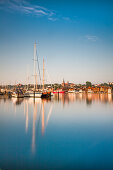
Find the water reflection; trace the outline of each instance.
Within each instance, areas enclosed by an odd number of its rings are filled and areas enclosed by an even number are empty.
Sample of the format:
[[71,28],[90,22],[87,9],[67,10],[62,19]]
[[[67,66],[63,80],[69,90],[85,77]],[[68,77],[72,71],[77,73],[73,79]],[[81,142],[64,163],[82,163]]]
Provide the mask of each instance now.
[[35,150],[35,127],[37,116],[37,105],[36,105],[34,100],[33,111],[33,123],[32,136],[32,151],[34,154]]
[[[43,162],[50,168],[54,164],[53,170],[58,164],[67,162],[68,165],[72,164],[73,165],[77,164],[79,160],[84,163],[89,164],[90,159],[92,163],[95,157],[95,163],[98,159],[101,163],[101,156],[105,163],[105,161],[104,152],[107,153],[109,159],[112,166],[112,156],[113,156],[111,148],[113,147],[113,134],[113,114],[111,114],[113,110],[113,94],[86,94],[88,95],[82,94],[63,94],[55,95],[49,100],[37,98],[38,99],[29,98],[19,99],[13,98],[9,100],[0,99],[0,111],[1,129],[3,137],[4,137],[1,141],[1,147],[3,155],[0,157],[2,161],[6,159],[6,155],[10,161],[10,157],[19,164],[23,159],[23,154],[26,159],[26,166],[31,161],[31,167],[38,163],[43,167]],[[17,154],[16,161],[15,158],[15,152]],[[50,167],[49,167],[48,162],[50,163]],[[85,160],[83,162],[80,160]],[[5,162],[4,165],[5,168]]]
[[[45,130],[45,129],[47,126],[52,112],[53,104],[50,99],[42,99],[38,98],[36,99],[31,98],[27,99],[24,99],[24,107],[25,123],[25,129],[26,133],[28,132],[29,116],[28,109],[30,104],[31,105],[33,106],[33,115],[32,113],[33,117],[32,132],[32,153],[35,153],[36,144],[35,143],[36,128],[36,124],[38,125],[37,128],[37,130],[40,129],[39,123],[40,124],[41,122],[41,133],[43,137]],[[44,108],[45,103],[49,103],[47,102],[51,102],[51,104],[47,114],[46,121],[45,120],[45,106]],[[16,102],[12,102],[15,104],[16,106]]]
[[62,102],[63,106],[64,106],[70,103],[77,102],[86,102],[87,105],[91,105],[95,102],[107,103],[111,103],[112,105],[113,101],[113,94],[92,94],[88,93],[90,94],[78,93],[80,94],[58,94],[60,95],[56,94],[55,93],[54,100],[56,102]]
[[44,135],[44,131],[45,127],[44,122],[44,100],[42,100],[42,135]]
[[[29,120],[29,115],[31,112],[31,110],[29,114],[29,106],[32,106],[33,108],[32,116],[33,120],[32,127],[32,153],[35,153],[36,143],[35,145],[36,136],[35,138],[36,128],[36,124],[38,124],[37,128],[40,129],[41,135],[44,136],[45,130],[48,125],[48,123],[52,113],[54,103],[62,103],[63,107],[72,103],[77,102],[82,103],[86,103],[87,106],[89,106],[93,105],[94,102],[98,103],[98,102],[106,104],[113,104],[113,95],[111,94],[85,94],[81,93],[79,94],[55,94],[53,98],[51,99],[44,99],[36,98],[38,99],[28,98],[12,98],[12,100],[14,107],[14,111],[16,114],[16,107],[23,104],[23,111],[25,118],[25,130],[26,134],[28,133],[29,121],[32,122]],[[49,108],[47,111],[46,109],[46,118],[45,116],[45,105],[46,103],[50,103]],[[0,99],[0,104],[3,100],[5,103],[9,102],[9,99]],[[7,106],[6,108],[8,111],[8,105],[5,106]],[[38,125],[41,124],[41,127]],[[30,118],[31,120],[31,116]],[[10,100],[11,102],[11,99]],[[47,106],[46,108],[47,109]]]
[[93,101],[92,96],[92,94],[87,94],[86,97],[86,103],[87,105],[91,105],[92,103],[92,99]]
[[[24,112],[26,117],[26,134],[28,130],[28,123],[29,123],[29,115],[28,115],[28,102],[26,102],[26,112],[25,112],[25,108],[24,108]],[[25,102],[24,102],[25,103]],[[25,106],[24,107],[25,107]]]
[[[55,102],[62,103],[63,107],[65,107],[65,105],[69,105],[71,103],[77,102],[82,103],[80,102],[86,103],[87,106],[91,106],[94,102],[97,102],[113,104],[113,95],[111,94],[85,94],[79,93],[81,94],[57,94],[51,99],[39,99],[41,98],[35,99],[31,98],[25,99],[21,98],[17,99],[16,98],[12,98],[13,103],[15,106],[15,113],[16,111],[16,106],[21,105],[24,100],[24,106],[25,124],[25,129],[26,133],[28,132],[29,116],[28,110],[30,104],[31,105],[33,106],[33,117],[32,134],[32,151],[34,154],[35,150],[35,138],[36,124],[38,121],[38,126],[36,127],[40,128],[39,125],[40,122],[41,124],[41,132],[42,136],[44,135],[45,131],[45,129],[47,126],[52,113],[53,107],[53,103]],[[51,103],[49,109],[47,113],[46,120],[45,119],[45,103]]]
[[24,98],[12,98],[13,103],[16,105],[20,105],[24,100]]
[[[87,105],[90,105],[94,103],[95,102],[107,103],[111,103],[112,105],[113,101],[113,94],[89,94],[91,93],[87,94],[81,93],[77,94],[73,93],[74,94],[55,94],[53,98],[51,99],[43,99],[44,102],[59,102],[57,103],[61,102],[63,105],[64,106],[70,103],[77,102],[86,102]],[[2,97],[0,98],[0,102],[4,101],[4,103],[8,101],[8,102],[12,100],[13,104],[16,105],[21,105],[23,101],[27,100],[26,101],[30,104],[33,103],[34,99],[32,98],[27,99],[21,98],[16,99],[18,98],[7,99]],[[37,103],[37,99],[35,99],[35,103]]]
[[47,117],[46,126],[47,128],[48,123],[52,113],[53,105],[53,103],[51,106]]

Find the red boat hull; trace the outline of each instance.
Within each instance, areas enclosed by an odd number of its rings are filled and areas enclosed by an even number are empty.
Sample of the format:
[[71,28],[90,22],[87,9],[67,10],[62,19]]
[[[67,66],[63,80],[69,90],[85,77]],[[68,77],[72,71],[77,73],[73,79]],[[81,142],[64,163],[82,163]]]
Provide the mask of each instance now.
[[52,92],[55,94],[56,93],[64,93],[64,91],[58,91],[60,92],[57,91]]

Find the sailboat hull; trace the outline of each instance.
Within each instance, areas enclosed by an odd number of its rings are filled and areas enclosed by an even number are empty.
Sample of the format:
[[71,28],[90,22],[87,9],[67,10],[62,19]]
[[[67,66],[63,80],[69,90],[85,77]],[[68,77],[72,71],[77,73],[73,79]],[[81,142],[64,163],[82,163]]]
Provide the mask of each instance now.
[[37,98],[41,98],[42,94],[43,93],[37,92],[35,92],[35,97]]
[[41,98],[50,98],[51,96],[51,92],[44,92],[43,94],[42,92]]
[[24,97],[28,97],[41,98],[42,93],[40,92],[30,91],[32,92],[29,91],[25,93],[24,96]]
[[25,96],[22,94],[18,94],[14,93],[13,92],[12,97],[19,98],[23,98]]

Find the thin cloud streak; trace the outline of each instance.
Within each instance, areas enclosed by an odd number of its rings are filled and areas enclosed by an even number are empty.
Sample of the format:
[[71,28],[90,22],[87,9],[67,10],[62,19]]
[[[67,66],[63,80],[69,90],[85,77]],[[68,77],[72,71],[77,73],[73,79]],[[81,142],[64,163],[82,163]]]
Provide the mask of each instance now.
[[63,20],[69,21],[71,19],[68,17],[62,17]]
[[48,17],[48,20],[53,21],[57,21],[59,19],[57,18]]
[[15,0],[7,0],[5,1],[1,0],[0,3],[2,9],[8,9],[19,12],[26,14],[31,14],[35,16],[45,16],[49,18],[49,17],[53,17],[54,19],[55,12],[51,11],[53,10],[48,10],[48,9],[41,6],[35,5],[33,5],[24,0],[25,1],[19,0],[21,1]]
[[86,35],[85,37],[86,39],[94,42],[98,40],[98,37],[96,36],[90,35]]
[[[61,20],[68,21],[68,22],[73,20],[69,17],[62,16],[55,11],[54,10],[50,10],[42,6],[37,5],[29,3],[28,1],[24,0],[0,0],[0,9],[8,10],[8,11],[12,12],[17,11],[15,12],[20,12],[27,15],[30,15],[42,17],[47,17],[47,19],[54,22],[55,21]],[[74,20],[73,21],[74,23]]]

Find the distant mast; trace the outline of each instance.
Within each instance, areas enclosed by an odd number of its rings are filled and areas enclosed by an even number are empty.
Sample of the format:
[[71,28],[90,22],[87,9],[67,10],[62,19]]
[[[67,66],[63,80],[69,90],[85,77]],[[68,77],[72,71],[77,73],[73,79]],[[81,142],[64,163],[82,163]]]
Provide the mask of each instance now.
[[34,91],[35,89],[35,77],[36,71],[35,60],[36,48],[36,43],[35,41],[34,48]]
[[34,48],[34,90],[36,90],[37,86],[37,77],[36,64],[37,59],[36,58],[36,43],[35,41]]
[[44,90],[44,56],[43,58],[43,92]]

